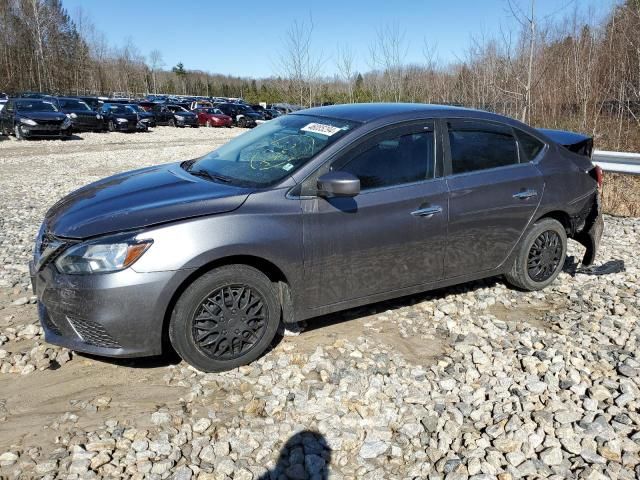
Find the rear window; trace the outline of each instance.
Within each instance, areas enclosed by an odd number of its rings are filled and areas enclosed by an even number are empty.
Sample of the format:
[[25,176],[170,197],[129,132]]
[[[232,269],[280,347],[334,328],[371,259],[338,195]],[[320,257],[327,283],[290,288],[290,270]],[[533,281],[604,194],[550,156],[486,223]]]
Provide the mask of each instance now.
[[459,174],[517,164],[519,160],[516,141],[509,126],[474,120],[451,120],[448,122],[449,140],[451,153],[452,173]]
[[545,144],[536,138],[522,131],[516,129],[515,132],[522,151],[524,153],[526,160],[530,161],[534,160],[537,156],[544,148]]

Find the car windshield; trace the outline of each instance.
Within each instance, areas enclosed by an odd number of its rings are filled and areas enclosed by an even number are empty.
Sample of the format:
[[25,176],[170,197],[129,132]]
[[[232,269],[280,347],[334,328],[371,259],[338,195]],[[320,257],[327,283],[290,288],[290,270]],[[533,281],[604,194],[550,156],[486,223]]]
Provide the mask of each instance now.
[[268,186],[291,174],[326,147],[358,126],[356,122],[303,115],[292,115],[273,120],[237,137],[214,151],[202,157],[189,166],[188,170],[195,174],[206,174],[216,181],[228,182],[241,186],[256,187],[260,188]]
[[138,105],[128,105],[127,107],[133,111],[134,112],[142,112],[142,113],[146,112],[143,108]]
[[90,107],[83,101],[79,100],[74,100],[72,99],[68,100],[59,100],[59,105],[61,109],[83,110],[90,111]]
[[25,111],[55,112],[59,110],[50,102],[39,100],[34,100],[24,101],[25,100],[16,102],[16,111]]
[[128,114],[132,113],[132,111],[130,107],[125,105],[121,105],[113,104],[108,106],[109,110],[113,113],[120,114]]

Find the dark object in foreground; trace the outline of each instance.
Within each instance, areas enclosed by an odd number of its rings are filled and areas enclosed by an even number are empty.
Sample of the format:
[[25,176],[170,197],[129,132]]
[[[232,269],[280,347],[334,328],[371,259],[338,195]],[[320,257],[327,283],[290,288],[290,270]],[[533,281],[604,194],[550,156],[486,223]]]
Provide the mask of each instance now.
[[49,210],[38,235],[31,272],[46,340],[75,350],[110,356],[142,356],[160,353],[166,337],[184,360],[204,371],[221,371],[256,360],[270,345],[281,322],[290,323],[366,304],[486,277],[503,275],[510,284],[524,290],[540,290],[554,281],[565,263],[568,238],[586,245],[585,266],[593,262],[602,232],[598,187],[602,177],[587,155],[576,153],[529,126],[499,115],[458,108],[410,104],[360,104],[309,109],[273,119],[201,158],[127,172],[93,183],[65,197]]

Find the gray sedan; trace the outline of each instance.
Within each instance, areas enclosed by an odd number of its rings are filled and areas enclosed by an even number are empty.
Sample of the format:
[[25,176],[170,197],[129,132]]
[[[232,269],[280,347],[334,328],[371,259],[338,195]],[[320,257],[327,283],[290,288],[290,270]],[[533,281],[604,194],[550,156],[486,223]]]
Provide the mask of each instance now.
[[46,215],[37,238],[31,273],[46,341],[76,350],[106,356],[139,356],[160,354],[168,343],[190,364],[203,371],[222,371],[256,360],[271,344],[280,325],[391,298],[491,276],[503,276],[515,289],[538,290],[552,283],[562,269],[569,238],[587,246],[583,264],[592,264],[604,226],[598,204],[602,172],[590,162],[592,139],[568,132],[540,131],[512,119],[476,110],[416,104],[355,104],[302,110],[266,123],[201,158],[119,174],[87,186],[58,201]]

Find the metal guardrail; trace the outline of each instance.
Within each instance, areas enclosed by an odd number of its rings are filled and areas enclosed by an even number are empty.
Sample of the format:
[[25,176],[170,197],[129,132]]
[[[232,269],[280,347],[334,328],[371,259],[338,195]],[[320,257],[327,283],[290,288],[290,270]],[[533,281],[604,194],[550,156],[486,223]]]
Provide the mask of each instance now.
[[601,167],[603,171],[608,172],[628,174],[636,175],[640,175],[640,153],[632,153],[595,150],[592,155],[592,162]]

